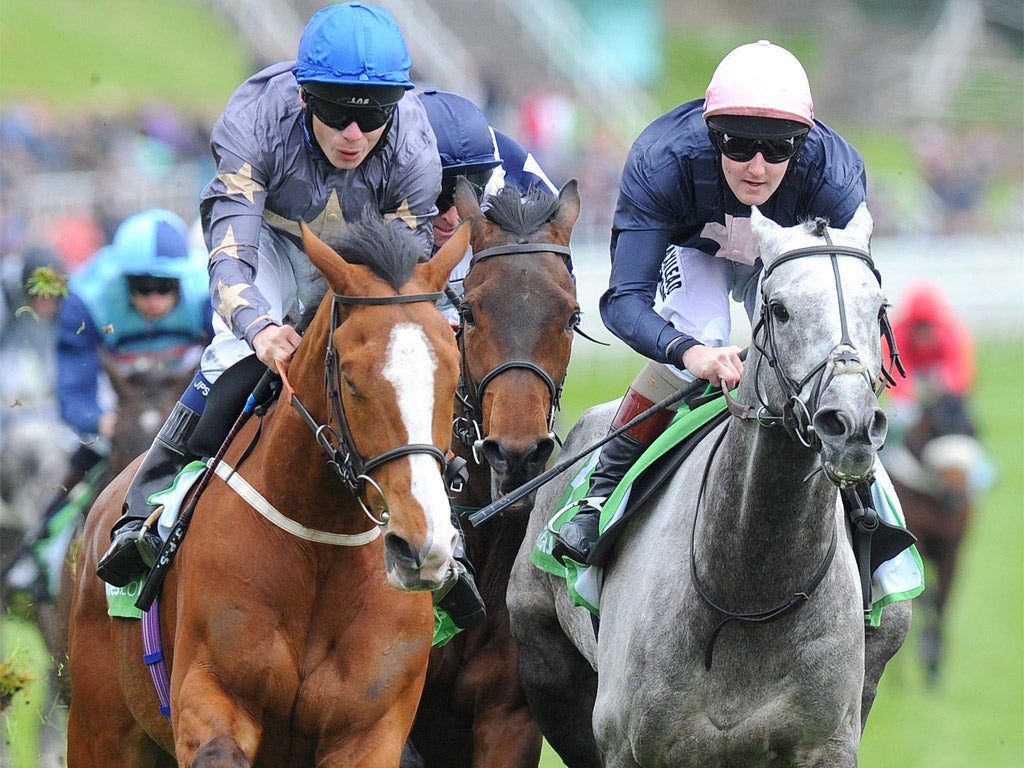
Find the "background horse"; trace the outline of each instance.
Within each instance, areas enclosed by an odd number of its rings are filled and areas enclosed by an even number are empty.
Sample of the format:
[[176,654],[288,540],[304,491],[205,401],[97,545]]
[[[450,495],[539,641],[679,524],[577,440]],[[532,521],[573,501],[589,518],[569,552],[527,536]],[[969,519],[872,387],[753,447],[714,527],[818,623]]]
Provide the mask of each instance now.
[[[718,427],[630,517],[604,570],[597,633],[590,613],[571,604],[563,580],[531,565],[530,551],[558,505],[564,484],[549,484],[540,494],[507,593],[513,633],[520,648],[522,679],[545,737],[570,766],[854,766],[862,727],[884,665],[902,643],[909,625],[909,602],[887,605],[881,627],[866,634],[858,575],[837,488],[869,478],[887,426],[874,389],[882,374],[880,323],[886,305],[867,252],[872,219],[863,205],[845,230],[825,229],[821,221],[783,229],[753,210],[752,225],[764,264],[753,340],[730,419]],[[571,456],[606,434],[614,403],[587,411],[568,437],[564,449]]]
[[924,404],[917,420],[909,429],[901,443],[882,454],[904,510],[908,527],[918,537],[917,545],[922,557],[936,567],[929,573],[928,588],[917,601],[924,609],[924,622],[920,635],[920,651],[930,682],[936,681],[941,662],[944,618],[955,575],[961,545],[973,514],[971,478],[987,460],[983,449],[975,436],[975,427],[965,399],[955,394],[948,393],[937,396]]
[[[570,358],[573,334],[581,316],[568,264],[568,244],[581,207],[575,180],[564,185],[557,199],[536,192],[523,197],[518,189],[507,187],[493,198],[485,215],[467,185],[458,184],[457,203],[461,217],[472,222],[473,263],[465,279],[458,334],[462,358],[462,374],[455,416],[454,452],[468,461],[468,478],[462,491],[452,496],[457,509],[464,514],[484,506],[541,473],[554,448],[552,422]],[[543,737],[532,718],[519,678],[517,653],[509,632],[505,596],[511,567],[521,543],[533,501],[532,496],[515,503],[479,529],[464,525],[467,548],[487,610],[487,619],[433,651],[412,738],[423,762],[406,759],[404,766],[502,768],[538,765]]]
[[[177,349],[173,358],[141,354],[125,360],[101,350],[100,361],[116,396],[117,421],[110,439],[110,451],[107,457],[85,474],[65,462],[60,480],[50,484],[49,494],[33,513],[37,519],[42,517],[48,504],[54,506],[55,518],[47,531],[34,530],[13,549],[13,553],[29,559],[37,573],[26,615],[37,624],[51,659],[48,680],[50,698],[42,710],[45,727],[39,730],[41,756],[59,755],[61,763],[66,750],[66,708],[70,698],[70,682],[67,669],[69,620],[74,574],[71,553],[79,544],[86,510],[106,483],[149,446],[180,393],[191,380],[201,347],[187,350]],[[4,580],[2,605],[7,609],[13,588]],[[38,541],[39,554],[31,552]]]
[[375,219],[350,227],[338,246],[355,264],[347,263],[302,227],[306,252],[331,287],[293,358],[284,395],[264,414],[240,427],[196,507],[189,531],[164,582],[159,604],[163,659],[169,671],[169,718],[162,715],[144,663],[139,621],[108,617],[104,586],[95,575],[96,563],[107,544],[135,463],[102,493],[88,518],[72,609],[70,660],[72,688],[68,741],[70,767],[173,765],[210,766],[380,767],[397,765],[420,696],[433,633],[431,593],[453,572],[454,531],[440,467],[449,442],[451,408],[459,371],[458,351],[451,329],[434,305],[449,274],[469,244],[466,227],[429,262],[417,264],[420,249],[406,231]]

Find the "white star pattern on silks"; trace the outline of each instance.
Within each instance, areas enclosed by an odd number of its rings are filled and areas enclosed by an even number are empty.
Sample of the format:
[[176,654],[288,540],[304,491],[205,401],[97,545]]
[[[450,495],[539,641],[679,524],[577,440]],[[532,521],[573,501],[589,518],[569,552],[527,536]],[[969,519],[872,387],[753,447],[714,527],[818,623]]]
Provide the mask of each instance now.
[[242,194],[250,203],[255,203],[255,193],[265,191],[265,187],[253,180],[252,175],[252,167],[250,163],[244,163],[237,172],[228,174],[219,173],[216,178],[224,184],[228,195]]

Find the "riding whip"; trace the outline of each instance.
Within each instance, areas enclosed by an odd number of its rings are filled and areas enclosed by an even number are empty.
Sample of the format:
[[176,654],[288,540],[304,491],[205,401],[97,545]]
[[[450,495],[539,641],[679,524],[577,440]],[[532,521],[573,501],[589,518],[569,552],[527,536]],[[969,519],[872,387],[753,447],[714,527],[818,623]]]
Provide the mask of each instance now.
[[476,527],[502,512],[506,508],[546,483],[581,459],[611,440],[630,430],[655,414],[687,397],[704,391],[709,382],[697,379],[693,384],[683,387],[639,414],[624,425],[607,433],[603,438],[574,456],[560,461],[554,466],[515,489],[489,505],[467,516],[469,523]]
[[166,540],[163,544],[135,603],[136,608],[146,612],[158,594],[167,572],[172,564],[178,548],[183,540],[199,499],[215,473],[215,469],[223,457],[233,440],[255,411],[259,404],[265,402],[270,397],[274,385],[279,378],[274,371],[267,369],[248,398],[245,406],[215,455],[208,463],[191,498],[190,502],[177,518]]

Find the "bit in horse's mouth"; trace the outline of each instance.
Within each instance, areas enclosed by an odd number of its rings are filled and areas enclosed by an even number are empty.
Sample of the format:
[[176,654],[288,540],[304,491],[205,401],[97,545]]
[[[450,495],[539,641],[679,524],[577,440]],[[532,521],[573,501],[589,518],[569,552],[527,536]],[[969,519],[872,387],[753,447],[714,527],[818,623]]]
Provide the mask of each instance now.
[[871,479],[874,474],[874,466],[870,467],[867,473],[861,474],[853,474],[842,471],[829,461],[823,460],[822,465],[823,470],[829,480],[842,489],[852,486]]

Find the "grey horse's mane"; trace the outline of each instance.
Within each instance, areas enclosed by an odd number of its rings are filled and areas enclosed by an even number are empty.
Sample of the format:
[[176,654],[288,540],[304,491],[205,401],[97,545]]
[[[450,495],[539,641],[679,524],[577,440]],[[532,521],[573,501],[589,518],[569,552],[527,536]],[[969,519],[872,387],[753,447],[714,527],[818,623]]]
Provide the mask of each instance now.
[[409,280],[417,262],[421,260],[422,248],[407,227],[390,225],[376,212],[368,209],[360,220],[349,225],[336,242],[335,247],[345,260],[353,264],[363,264],[397,290]]
[[503,229],[521,238],[528,237],[557,214],[559,207],[559,199],[537,189],[530,189],[525,194],[516,187],[511,185],[504,187],[488,199],[488,207],[484,214],[487,219]]

